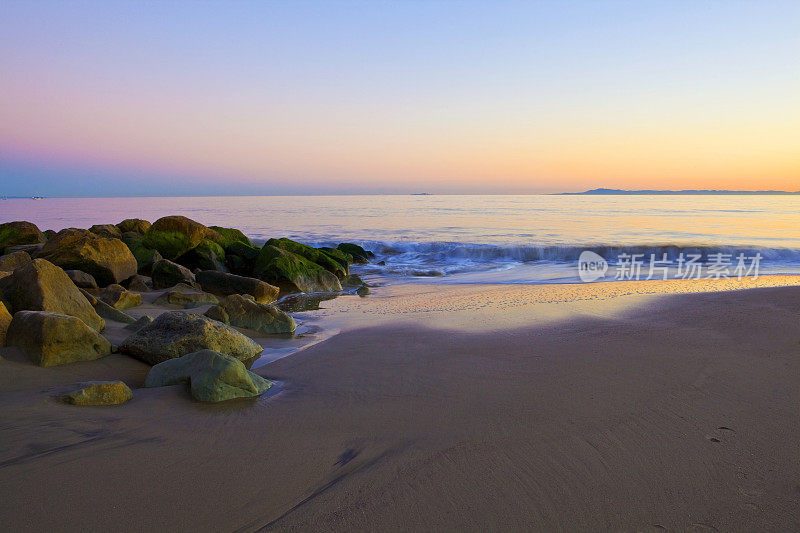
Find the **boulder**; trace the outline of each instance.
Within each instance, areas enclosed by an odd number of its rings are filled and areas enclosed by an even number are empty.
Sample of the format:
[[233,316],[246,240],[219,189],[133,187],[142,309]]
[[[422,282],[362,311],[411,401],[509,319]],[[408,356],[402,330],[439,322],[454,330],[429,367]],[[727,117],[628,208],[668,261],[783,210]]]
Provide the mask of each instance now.
[[121,239],[122,237],[122,233],[118,227],[114,225],[108,224],[104,224],[100,225],[92,225],[89,229],[89,231],[98,235],[105,237]]
[[229,355],[210,350],[202,350],[157,364],[150,370],[145,381],[145,387],[159,387],[187,383],[193,398],[198,401],[207,402],[217,402],[237,398],[245,398],[259,396],[269,389],[273,384],[260,376],[249,371],[242,362]]
[[6,346],[6,333],[11,322],[12,318],[10,313],[3,302],[0,300],[0,347]]
[[37,243],[35,244],[29,244],[10,246],[6,248],[4,252],[6,255],[18,252],[23,251],[27,253],[33,257],[36,257],[44,246],[44,243]]
[[341,283],[343,287],[351,287],[366,286],[366,283],[358,275],[352,274],[342,279]]
[[232,228],[227,228],[216,226],[210,226],[209,228],[217,233],[218,237],[215,237],[215,242],[226,249],[233,243],[236,242],[244,244],[248,246],[252,246],[251,242],[247,236],[243,234],[240,230]]
[[217,297],[212,294],[207,293],[185,284],[180,283],[157,298],[154,303],[158,305],[175,305],[184,308],[189,308],[218,303]]
[[87,406],[95,406],[118,405],[126,402],[132,399],[133,394],[130,388],[122,381],[92,381],[78,384],[76,389],[60,397],[62,402],[74,405]]
[[46,311],[74,316],[80,319],[93,329],[101,332],[106,324],[62,269],[43,259],[35,259],[17,268],[11,276],[0,279],[0,296],[5,302],[10,303],[11,311],[15,312],[23,310]]
[[73,362],[94,360],[108,355],[111,351],[110,343],[81,320],[72,316],[50,312],[38,311],[19,311],[14,314],[7,333],[7,345],[16,347],[33,359],[41,366],[54,366]]
[[254,273],[257,278],[279,287],[283,292],[330,292],[341,291],[341,284],[336,276],[322,267],[294,253],[266,244],[262,249],[256,261],[254,268]]
[[322,247],[318,249],[323,252],[339,263],[346,268],[348,268],[350,264],[354,263],[353,256],[342,251],[336,248],[328,247]]
[[135,318],[113,307],[107,303],[95,297],[84,289],[80,289],[83,294],[95,310],[97,314],[105,319],[111,320],[128,324],[136,322]]
[[242,275],[251,275],[253,271],[253,267],[260,252],[260,248],[250,246],[239,241],[235,241],[225,248],[226,256],[226,265],[231,272]]
[[65,270],[65,272],[76,286],[83,289],[97,289],[98,287],[97,283],[93,276],[89,274],[79,270]]
[[124,287],[131,291],[140,292],[149,292],[152,288],[152,279],[149,277],[137,274],[126,280],[122,282],[123,287]]
[[160,289],[168,288],[180,283],[194,284],[195,280],[194,274],[187,268],[166,259],[163,259],[153,264],[152,275],[153,288]]
[[35,224],[25,221],[14,221],[0,224],[0,254],[6,254],[11,252],[7,248],[20,245],[30,245],[45,242],[45,237]]
[[225,253],[222,247],[218,244],[209,240],[204,239],[196,246],[176,259],[177,262],[191,269],[210,270],[214,270],[226,272],[227,268],[225,264]]
[[279,293],[279,288],[258,279],[210,270],[205,270],[196,274],[195,279],[205,291],[222,296],[234,294],[249,294],[253,296],[256,302],[263,303],[269,303],[275,301]]
[[85,230],[67,229],[61,231],[55,236],[47,241],[38,256],[45,259],[62,268],[80,270],[93,276],[100,286],[104,286],[122,281],[137,273],[137,261],[127,246],[120,239],[102,237]]
[[156,250],[147,247],[142,244],[143,238],[139,233],[128,232],[123,234],[122,239],[136,259],[138,272],[145,274],[151,273],[153,265],[162,258],[161,254]]
[[261,304],[240,295],[234,294],[222,299],[219,304],[205,314],[211,318],[220,317],[224,323],[243,328],[266,333],[292,333],[296,328],[296,323],[290,315],[269,304]]
[[141,305],[142,301],[142,297],[141,294],[131,292],[127,290],[119,284],[112,284],[106,288],[100,298],[104,302],[119,310],[127,309]]
[[375,257],[374,253],[366,250],[362,247],[353,243],[340,243],[337,247],[337,249],[352,256],[355,263],[367,263]]
[[180,256],[198,245],[204,239],[215,240],[219,238],[217,233],[200,223],[183,216],[168,216],[157,219],[144,234],[143,245],[149,248],[157,250],[164,258],[172,260]]
[[348,268],[347,264],[342,264],[323,251],[287,238],[282,238],[278,239],[272,239],[268,240],[265,246],[269,245],[291,252],[319,265],[340,278],[348,274]]
[[125,330],[126,329],[134,331],[137,331],[153,322],[153,318],[147,315],[144,315],[134,322],[129,324],[125,326]]
[[120,232],[124,233],[128,232],[132,232],[137,233],[141,235],[145,233],[152,225],[149,221],[133,218],[135,219],[126,219],[116,225]]
[[263,349],[254,341],[231,327],[204,316],[177,311],[162,313],[152,322],[127,338],[119,347],[120,352],[129,354],[152,365],[200,350],[209,349],[228,354],[246,363],[253,362]]
[[49,229],[47,230],[45,230],[42,232],[46,240],[56,235],[57,233],[56,231]]
[[365,286],[362,286],[357,289],[356,294],[359,296],[363,297],[367,296],[371,294],[371,291],[369,287]]
[[0,256],[0,271],[12,271],[18,267],[30,261],[31,261],[31,255],[24,251],[17,251]]

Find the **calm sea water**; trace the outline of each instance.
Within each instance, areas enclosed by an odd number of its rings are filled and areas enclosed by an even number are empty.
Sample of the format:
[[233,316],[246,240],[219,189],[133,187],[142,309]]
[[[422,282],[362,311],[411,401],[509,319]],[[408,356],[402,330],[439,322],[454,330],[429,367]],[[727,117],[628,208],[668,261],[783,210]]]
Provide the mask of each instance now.
[[357,242],[376,252],[387,265],[362,267],[362,273],[391,277],[437,276],[437,281],[493,281],[497,282],[570,281],[576,278],[575,261],[582,250],[590,248],[612,261],[619,252],[668,254],[671,259],[682,251],[762,254],[762,272],[800,272],[800,196],[560,196],[538,195],[491,196],[397,196],[209,197],[173,198],[16,199],[0,200],[0,221],[30,220],[43,229],[87,227],[93,224],[114,223],[132,217],[153,220],[169,214],[181,214],[208,225],[238,227],[256,241],[285,236],[314,245],[327,245],[345,241]]

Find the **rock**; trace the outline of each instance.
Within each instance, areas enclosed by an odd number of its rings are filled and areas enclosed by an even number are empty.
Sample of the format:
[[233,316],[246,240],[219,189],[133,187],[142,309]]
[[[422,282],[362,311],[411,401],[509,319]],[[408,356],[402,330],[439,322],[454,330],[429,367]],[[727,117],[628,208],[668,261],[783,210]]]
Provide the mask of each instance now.
[[94,406],[117,405],[124,403],[132,399],[133,394],[130,388],[122,381],[91,381],[77,384],[78,388],[60,398],[62,402],[74,405],[87,406]]
[[12,273],[13,272],[0,270],[0,279],[12,275]]
[[45,230],[42,232],[46,240],[56,235],[57,233],[56,231],[49,229],[47,230]]
[[18,267],[30,261],[31,261],[31,255],[24,251],[17,251],[0,256],[0,271],[12,271]]
[[176,305],[185,308],[197,307],[203,305],[218,303],[218,299],[213,295],[199,290],[191,286],[181,283],[166,292],[157,298],[154,303],[158,305]]
[[158,387],[188,383],[193,398],[198,401],[207,402],[217,402],[237,398],[245,398],[259,396],[272,386],[271,382],[249,371],[242,362],[231,356],[211,350],[202,350],[157,364],[150,370],[145,381],[145,387]]
[[65,270],[65,272],[76,286],[83,289],[97,289],[98,287],[97,283],[93,276],[89,274],[79,270]]
[[119,351],[136,357],[152,365],[200,350],[209,349],[228,354],[243,362],[251,363],[261,352],[263,348],[251,339],[227,325],[203,316],[179,311],[162,313],[151,323],[130,336],[120,345]]
[[137,331],[153,322],[153,318],[147,315],[144,315],[134,322],[129,324],[125,326],[125,329]]
[[219,304],[205,314],[211,318],[218,317],[227,318],[224,323],[243,328],[266,333],[292,333],[296,328],[296,323],[291,316],[272,305],[266,304],[261,304],[237,294],[222,299]]
[[17,268],[12,275],[0,280],[0,296],[5,302],[10,303],[10,311],[16,312],[21,310],[44,311],[69,315],[79,318],[90,327],[100,332],[106,324],[62,269],[43,259],[35,259]]
[[219,236],[215,238],[215,242],[226,249],[235,242],[241,243],[249,247],[253,245],[247,236],[243,234],[240,230],[232,228],[227,228],[216,226],[210,226],[209,229],[214,230]]
[[45,237],[35,224],[25,221],[14,221],[0,224],[0,254],[6,254],[11,252],[7,248],[20,245],[29,245],[45,242]]
[[357,289],[356,294],[359,296],[363,297],[367,296],[371,294],[371,291],[369,287],[365,286],[362,286]]
[[104,302],[119,310],[127,309],[141,305],[142,301],[142,296],[139,294],[130,292],[120,285],[118,284],[112,284],[106,288],[100,298]]
[[386,261],[382,260],[378,262],[377,261],[377,265],[382,266],[386,266]]
[[47,242],[40,252],[39,256],[62,268],[80,270],[93,276],[100,286],[104,286],[122,281],[137,273],[137,261],[127,246],[119,239],[101,237],[85,230],[67,229],[61,231]]
[[72,316],[50,312],[38,311],[19,311],[14,314],[7,333],[7,344],[18,348],[32,358],[41,366],[54,366],[74,362],[95,360],[111,353],[111,346],[109,342],[79,319]]
[[142,235],[150,228],[152,224],[148,221],[134,218],[135,219],[126,219],[116,225],[120,232],[124,233],[129,232],[133,232]]
[[225,264],[225,253],[222,247],[218,244],[209,240],[204,239],[195,247],[180,256],[176,261],[181,264],[191,269],[210,270],[214,270],[226,272],[227,268]]
[[348,274],[348,268],[347,264],[341,264],[323,251],[297,242],[287,238],[268,240],[266,244],[293,253],[321,266],[338,277],[341,278]]
[[255,263],[254,272],[257,278],[277,286],[282,290],[288,292],[330,292],[341,291],[341,286],[337,277],[320,266],[298,255],[271,245],[264,245]]
[[194,274],[187,268],[166,259],[162,259],[154,264],[152,271],[152,280],[154,289],[161,289],[168,288],[180,283],[194,284],[195,280]]
[[126,280],[122,282],[123,287],[124,287],[131,291],[140,292],[149,292],[152,288],[152,279],[149,277],[137,274]]
[[100,236],[105,237],[121,239],[122,237],[122,233],[118,227],[114,225],[108,224],[101,225],[94,225],[89,228],[89,231]]
[[225,248],[226,256],[226,265],[232,273],[242,275],[251,275],[253,271],[253,267],[260,252],[260,248],[249,246],[239,241],[235,241]]
[[352,287],[365,286],[367,285],[358,275],[352,274],[342,279],[341,283],[343,287]]
[[137,263],[138,273],[147,274],[151,273],[153,265],[157,262],[162,259],[161,254],[156,250],[147,247],[142,244],[143,238],[139,233],[128,232],[123,234],[122,239],[136,259]]
[[207,317],[227,325],[230,325],[230,318],[224,308],[220,307],[219,305],[215,305],[208,309],[204,315]]
[[203,239],[215,240],[219,239],[218,233],[201,224],[184,216],[168,216],[157,219],[144,234],[143,245],[149,248],[157,250],[164,258],[172,260],[182,255],[198,245]]
[[6,346],[6,335],[7,331],[12,319],[12,317],[8,310],[2,301],[0,301],[0,347]]
[[98,315],[106,319],[128,324],[136,322],[136,319],[120,310],[113,307],[107,303],[95,297],[84,289],[80,289],[82,293],[92,306]]
[[351,255],[356,263],[367,263],[375,257],[374,253],[366,250],[362,247],[353,243],[340,243],[337,247],[337,249]]
[[10,246],[6,248],[4,253],[7,255],[21,251],[23,251],[34,257],[40,252],[44,245],[44,243],[39,243],[35,244],[30,244]]
[[352,255],[346,253],[336,248],[328,247],[322,247],[318,249],[323,252],[339,263],[346,268],[348,268],[350,264],[354,263],[354,259]]
[[215,294],[223,296],[234,294],[249,294],[253,296],[256,302],[263,303],[269,303],[275,301],[279,293],[279,288],[258,279],[209,270],[199,272],[195,277],[197,281],[205,291]]

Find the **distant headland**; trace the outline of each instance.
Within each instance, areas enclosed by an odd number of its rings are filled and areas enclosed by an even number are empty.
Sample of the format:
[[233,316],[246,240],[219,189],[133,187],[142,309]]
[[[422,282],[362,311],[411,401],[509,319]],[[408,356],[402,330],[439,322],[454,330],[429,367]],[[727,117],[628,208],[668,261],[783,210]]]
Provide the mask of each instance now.
[[791,192],[787,191],[746,191],[724,190],[630,190],[601,188],[597,188],[581,192],[573,192],[555,193],[559,195],[800,195],[800,191]]

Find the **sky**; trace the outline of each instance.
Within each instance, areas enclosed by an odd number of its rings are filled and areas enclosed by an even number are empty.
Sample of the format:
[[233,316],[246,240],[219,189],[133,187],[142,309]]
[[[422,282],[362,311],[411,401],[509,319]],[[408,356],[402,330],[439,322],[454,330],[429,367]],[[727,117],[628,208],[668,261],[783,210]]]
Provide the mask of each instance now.
[[0,195],[105,196],[412,193],[545,193],[601,188],[800,190],[800,1],[485,1],[255,1],[196,2],[0,0]]

